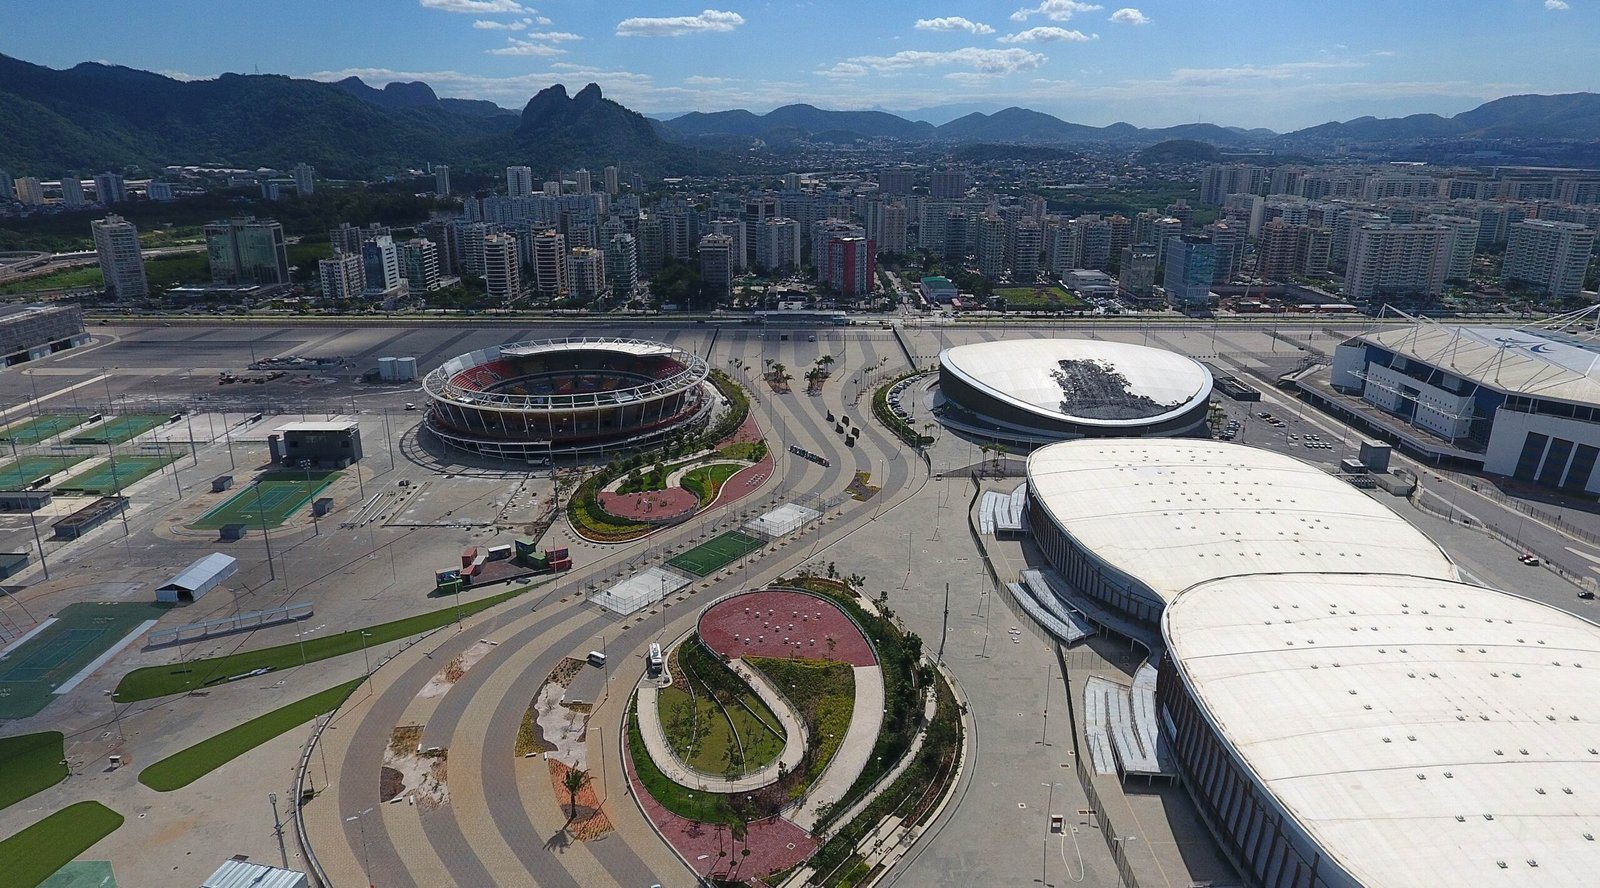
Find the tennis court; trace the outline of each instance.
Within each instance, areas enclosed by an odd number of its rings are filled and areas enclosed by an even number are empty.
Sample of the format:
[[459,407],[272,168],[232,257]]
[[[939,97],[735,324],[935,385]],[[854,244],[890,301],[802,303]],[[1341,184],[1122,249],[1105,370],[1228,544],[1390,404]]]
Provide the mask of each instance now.
[[728,531],[681,554],[668,561],[666,565],[703,577],[716,571],[744,556],[765,546],[765,541],[736,531]]
[[307,473],[281,473],[262,476],[258,481],[242,490],[189,525],[192,530],[215,530],[236,523],[259,527],[264,523],[269,527],[280,526],[340,476],[338,471],[313,471]]
[[104,460],[56,487],[55,492],[59,495],[108,495],[117,493],[179,459],[180,455],[162,456],[129,455]]
[[151,603],[78,603],[67,606],[55,616],[55,621],[0,660],[0,720],[26,718],[40,711],[51,701],[54,691],[115,645],[142,623],[158,619],[165,610]]
[[73,444],[121,444],[170,421],[171,415],[157,415],[134,414],[113,417],[94,429],[72,437]]
[[82,424],[88,418],[88,414],[54,414],[39,417],[7,427],[0,431],[0,442],[27,445],[35,444]]
[[0,490],[25,490],[41,477],[59,474],[76,464],[88,459],[88,455],[35,455],[24,457],[0,467]]

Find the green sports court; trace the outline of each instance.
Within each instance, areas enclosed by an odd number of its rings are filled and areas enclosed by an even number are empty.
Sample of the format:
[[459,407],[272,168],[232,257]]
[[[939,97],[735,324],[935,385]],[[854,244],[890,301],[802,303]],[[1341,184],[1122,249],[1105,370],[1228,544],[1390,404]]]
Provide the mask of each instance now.
[[158,619],[166,609],[151,603],[76,603],[68,606],[57,614],[54,622],[0,659],[0,721],[30,717],[40,711],[52,700],[54,691],[116,644],[143,622]]
[[765,541],[736,531],[728,531],[677,556],[667,562],[668,566],[680,569],[701,577],[706,576],[750,553],[760,549],[766,545]]
[[129,455],[103,460],[56,487],[55,492],[59,495],[108,495],[117,493],[179,459],[179,455]]
[[189,525],[192,530],[216,530],[231,524],[275,527],[281,525],[339,477],[339,471],[311,471],[265,475]]
[[84,423],[90,414],[53,414],[39,417],[0,429],[0,443],[12,443],[20,445],[29,445],[38,443]]
[[87,459],[88,455],[34,455],[23,457],[0,467],[0,490],[23,490],[29,488],[34,482],[43,477],[56,475]]
[[90,430],[74,436],[71,441],[75,444],[121,444],[170,421],[171,415],[130,414],[111,418]]

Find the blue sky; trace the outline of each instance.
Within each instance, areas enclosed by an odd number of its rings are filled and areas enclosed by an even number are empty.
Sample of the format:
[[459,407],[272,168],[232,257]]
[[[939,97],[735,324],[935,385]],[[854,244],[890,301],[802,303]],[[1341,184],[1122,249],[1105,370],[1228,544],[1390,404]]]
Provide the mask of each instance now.
[[1102,125],[1120,120],[1150,127],[1197,121],[1285,130],[1368,114],[1456,113],[1503,94],[1574,92],[1600,86],[1593,62],[1600,33],[1600,0],[1136,0],[1134,6],[1055,0],[912,2],[861,0],[750,3],[731,0],[581,2],[569,0],[165,0],[113,4],[107,0],[9,0],[0,6],[0,52],[55,68],[94,59],[191,78],[254,70],[327,80],[354,74],[377,86],[394,79],[426,79],[441,95],[488,99],[516,109],[544,85],[599,82],[607,95],[645,113],[744,107],[759,111],[798,101],[830,108],[1030,107],[1082,123]]

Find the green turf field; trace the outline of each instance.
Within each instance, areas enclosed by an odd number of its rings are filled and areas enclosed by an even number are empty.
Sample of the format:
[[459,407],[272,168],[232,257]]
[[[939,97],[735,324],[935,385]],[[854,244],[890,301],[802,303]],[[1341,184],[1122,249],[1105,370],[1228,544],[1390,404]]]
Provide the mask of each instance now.
[[170,421],[170,415],[154,415],[132,414],[113,417],[92,429],[74,436],[71,441],[75,444],[121,444]]
[[104,460],[56,487],[56,492],[61,495],[78,494],[103,495],[115,494],[168,465],[177,461],[179,456],[159,456],[129,455]]
[[39,417],[9,426],[0,431],[0,443],[14,443],[20,445],[35,444],[81,424],[88,418],[88,414],[54,414]]
[[736,531],[728,531],[669,560],[667,565],[702,577],[706,576],[742,557],[763,547],[766,542]]
[[103,860],[73,861],[63,866],[47,879],[40,883],[40,888],[118,888],[111,863]]
[[264,522],[269,528],[281,525],[290,517],[313,500],[320,492],[335,481],[340,473],[336,471],[311,471],[309,477],[303,472],[288,472],[265,475],[189,525],[190,529],[213,530],[237,523],[258,527]]
[[24,457],[0,467],[0,490],[25,490],[35,481],[44,476],[53,476],[61,473],[76,464],[88,458],[87,455],[33,455]]
[[34,888],[66,864],[122,825],[124,817],[98,802],[84,801],[63,808],[0,842],[0,870],[7,888]]
[[0,661],[0,721],[23,718],[36,714],[53,700],[53,691],[110,648],[142,622],[156,619],[166,610],[151,603],[75,603],[57,613],[53,623]]
[[0,808],[6,807],[58,783],[68,777],[68,770],[63,761],[65,757],[63,735],[56,731],[43,732],[0,738]]

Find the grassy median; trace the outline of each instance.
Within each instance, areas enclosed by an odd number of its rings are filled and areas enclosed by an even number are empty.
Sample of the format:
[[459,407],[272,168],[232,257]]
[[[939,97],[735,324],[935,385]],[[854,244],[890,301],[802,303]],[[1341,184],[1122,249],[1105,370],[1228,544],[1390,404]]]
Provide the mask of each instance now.
[[493,607],[552,581],[548,579],[489,597],[394,621],[326,636],[309,638],[302,643],[292,643],[229,655],[138,669],[128,673],[119,683],[114,696],[118,702],[127,703],[195,690],[260,670],[278,670],[360,651],[365,633],[365,647],[371,648],[443,627],[455,621],[458,615],[469,616]]
[[121,815],[97,802],[86,801],[71,805],[35,823],[0,843],[0,873],[7,888],[34,888],[65,865],[121,826],[124,819]]
[[54,731],[36,733],[0,738],[0,810],[58,783],[69,775],[65,761],[63,733]]
[[146,767],[138,776],[140,782],[157,791],[165,792],[182,788],[254,748],[324,713],[337,708],[363,680],[356,679],[286,705],[200,742]]

